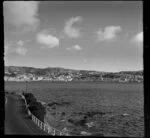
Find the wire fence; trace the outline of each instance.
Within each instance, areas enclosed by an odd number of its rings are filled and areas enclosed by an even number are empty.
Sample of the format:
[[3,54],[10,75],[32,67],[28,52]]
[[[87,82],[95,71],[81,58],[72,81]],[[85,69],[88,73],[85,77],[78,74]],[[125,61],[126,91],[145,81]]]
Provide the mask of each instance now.
[[46,132],[51,135],[58,136],[69,136],[69,133],[68,132],[64,132],[56,129],[51,126],[47,125],[43,122],[39,120],[36,116],[34,116],[28,108],[28,106],[25,98],[24,95],[20,94],[18,95],[20,95],[23,100],[24,98],[26,108],[29,116],[31,116],[33,122],[39,127]]

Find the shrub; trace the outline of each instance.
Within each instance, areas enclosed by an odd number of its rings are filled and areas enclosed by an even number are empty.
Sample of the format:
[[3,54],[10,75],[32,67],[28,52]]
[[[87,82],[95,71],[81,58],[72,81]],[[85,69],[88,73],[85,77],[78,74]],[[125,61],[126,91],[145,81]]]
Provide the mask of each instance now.
[[38,102],[33,105],[29,105],[29,109],[32,113],[34,115],[40,120],[44,122],[44,116],[46,113],[46,111],[44,107]]
[[38,102],[32,93],[23,93],[24,97],[25,96],[27,103],[29,106],[30,107],[28,107],[32,114],[34,115],[40,120],[44,122],[44,117],[46,113],[46,110],[44,106],[39,102]]
[[24,93],[25,99],[26,97],[27,104],[34,104],[32,103],[36,102],[36,99],[32,93]]

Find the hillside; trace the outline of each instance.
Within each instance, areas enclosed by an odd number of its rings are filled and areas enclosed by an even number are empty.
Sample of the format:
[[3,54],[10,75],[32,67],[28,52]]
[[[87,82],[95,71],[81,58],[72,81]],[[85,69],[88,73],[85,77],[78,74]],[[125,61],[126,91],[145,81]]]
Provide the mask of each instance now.
[[112,72],[104,72],[96,71],[78,70],[68,69],[56,67],[40,68],[27,67],[15,66],[6,66],[5,69],[5,80],[42,80],[61,81],[143,81],[143,71],[130,71]]

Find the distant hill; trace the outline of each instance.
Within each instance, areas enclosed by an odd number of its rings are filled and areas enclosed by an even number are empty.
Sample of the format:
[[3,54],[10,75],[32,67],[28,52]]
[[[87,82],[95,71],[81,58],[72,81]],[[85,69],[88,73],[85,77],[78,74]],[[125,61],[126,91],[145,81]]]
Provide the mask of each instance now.
[[[8,74],[6,73],[17,74],[23,74],[30,73],[38,76],[52,74],[59,74],[70,73],[68,72],[72,73],[76,73],[78,72],[84,74],[89,73],[93,72],[92,73],[98,74],[103,72],[97,71],[80,70],[68,69],[58,67],[54,67],[42,68],[26,67],[22,66],[5,66],[5,73]],[[117,72],[113,73],[113,72],[110,74],[124,74],[139,75],[143,75],[143,71],[141,70],[139,71],[125,71]],[[105,72],[102,73],[107,74],[107,72],[103,73]]]
[[143,71],[142,70],[138,71],[123,71],[118,73],[124,74],[137,75],[142,75],[143,77]]
[[61,73],[64,73],[69,71],[73,71],[69,69],[59,68],[43,68],[45,69],[38,68],[28,67],[14,66],[6,66],[5,69],[5,74],[6,72],[13,73],[22,74],[29,73],[34,74],[39,76],[40,75],[45,75],[49,73],[59,73],[57,72]]

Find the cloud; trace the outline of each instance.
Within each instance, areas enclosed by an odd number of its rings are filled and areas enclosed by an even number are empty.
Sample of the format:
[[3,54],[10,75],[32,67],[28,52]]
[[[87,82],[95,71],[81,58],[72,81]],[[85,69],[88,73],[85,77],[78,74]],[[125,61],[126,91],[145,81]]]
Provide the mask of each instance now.
[[12,44],[12,42],[4,41],[4,54],[5,56],[12,52],[11,46]]
[[80,37],[80,32],[81,34],[80,29],[81,28],[72,27],[74,23],[79,22],[83,21],[82,20],[82,17],[80,16],[76,16],[78,17],[73,17],[66,21],[64,31],[66,35],[70,38],[76,38]]
[[141,33],[136,34],[131,40],[132,43],[139,44],[143,43],[143,32],[139,32]]
[[18,45],[23,46],[24,44],[25,43],[21,40],[20,39],[17,43]]
[[22,46],[18,46],[15,50],[16,53],[20,55],[25,56],[27,52],[27,49]]
[[37,34],[36,40],[37,38],[37,43],[42,44],[43,44],[48,48],[52,48],[60,46],[59,45],[59,39],[56,37],[51,35],[51,34],[50,34],[41,33]]
[[38,13],[39,2],[37,1],[4,1],[3,8],[4,6],[4,23],[7,23],[12,25],[18,28],[19,27],[25,27],[22,29],[26,29],[27,31],[27,28],[30,30],[37,27],[40,22],[40,21],[37,16],[38,16],[37,11]]
[[8,59],[9,47],[9,43],[6,41],[4,41],[4,61],[5,65],[8,65]]
[[24,42],[21,40],[16,43],[14,45],[12,42],[8,42],[6,41],[4,46],[5,50],[5,56],[7,56],[12,53],[18,54],[24,56],[26,55],[27,51],[27,50],[24,46],[23,48]]
[[8,44],[5,44],[4,47],[4,54],[7,55],[8,53]]
[[66,49],[69,50],[73,50],[78,51],[82,50],[81,46],[77,45],[75,45]]
[[107,41],[114,40],[116,37],[117,33],[121,32],[121,30],[122,30],[120,26],[109,26],[105,27],[104,31],[103,32],[100,28],[97,33],[98,37],[98,41]]

